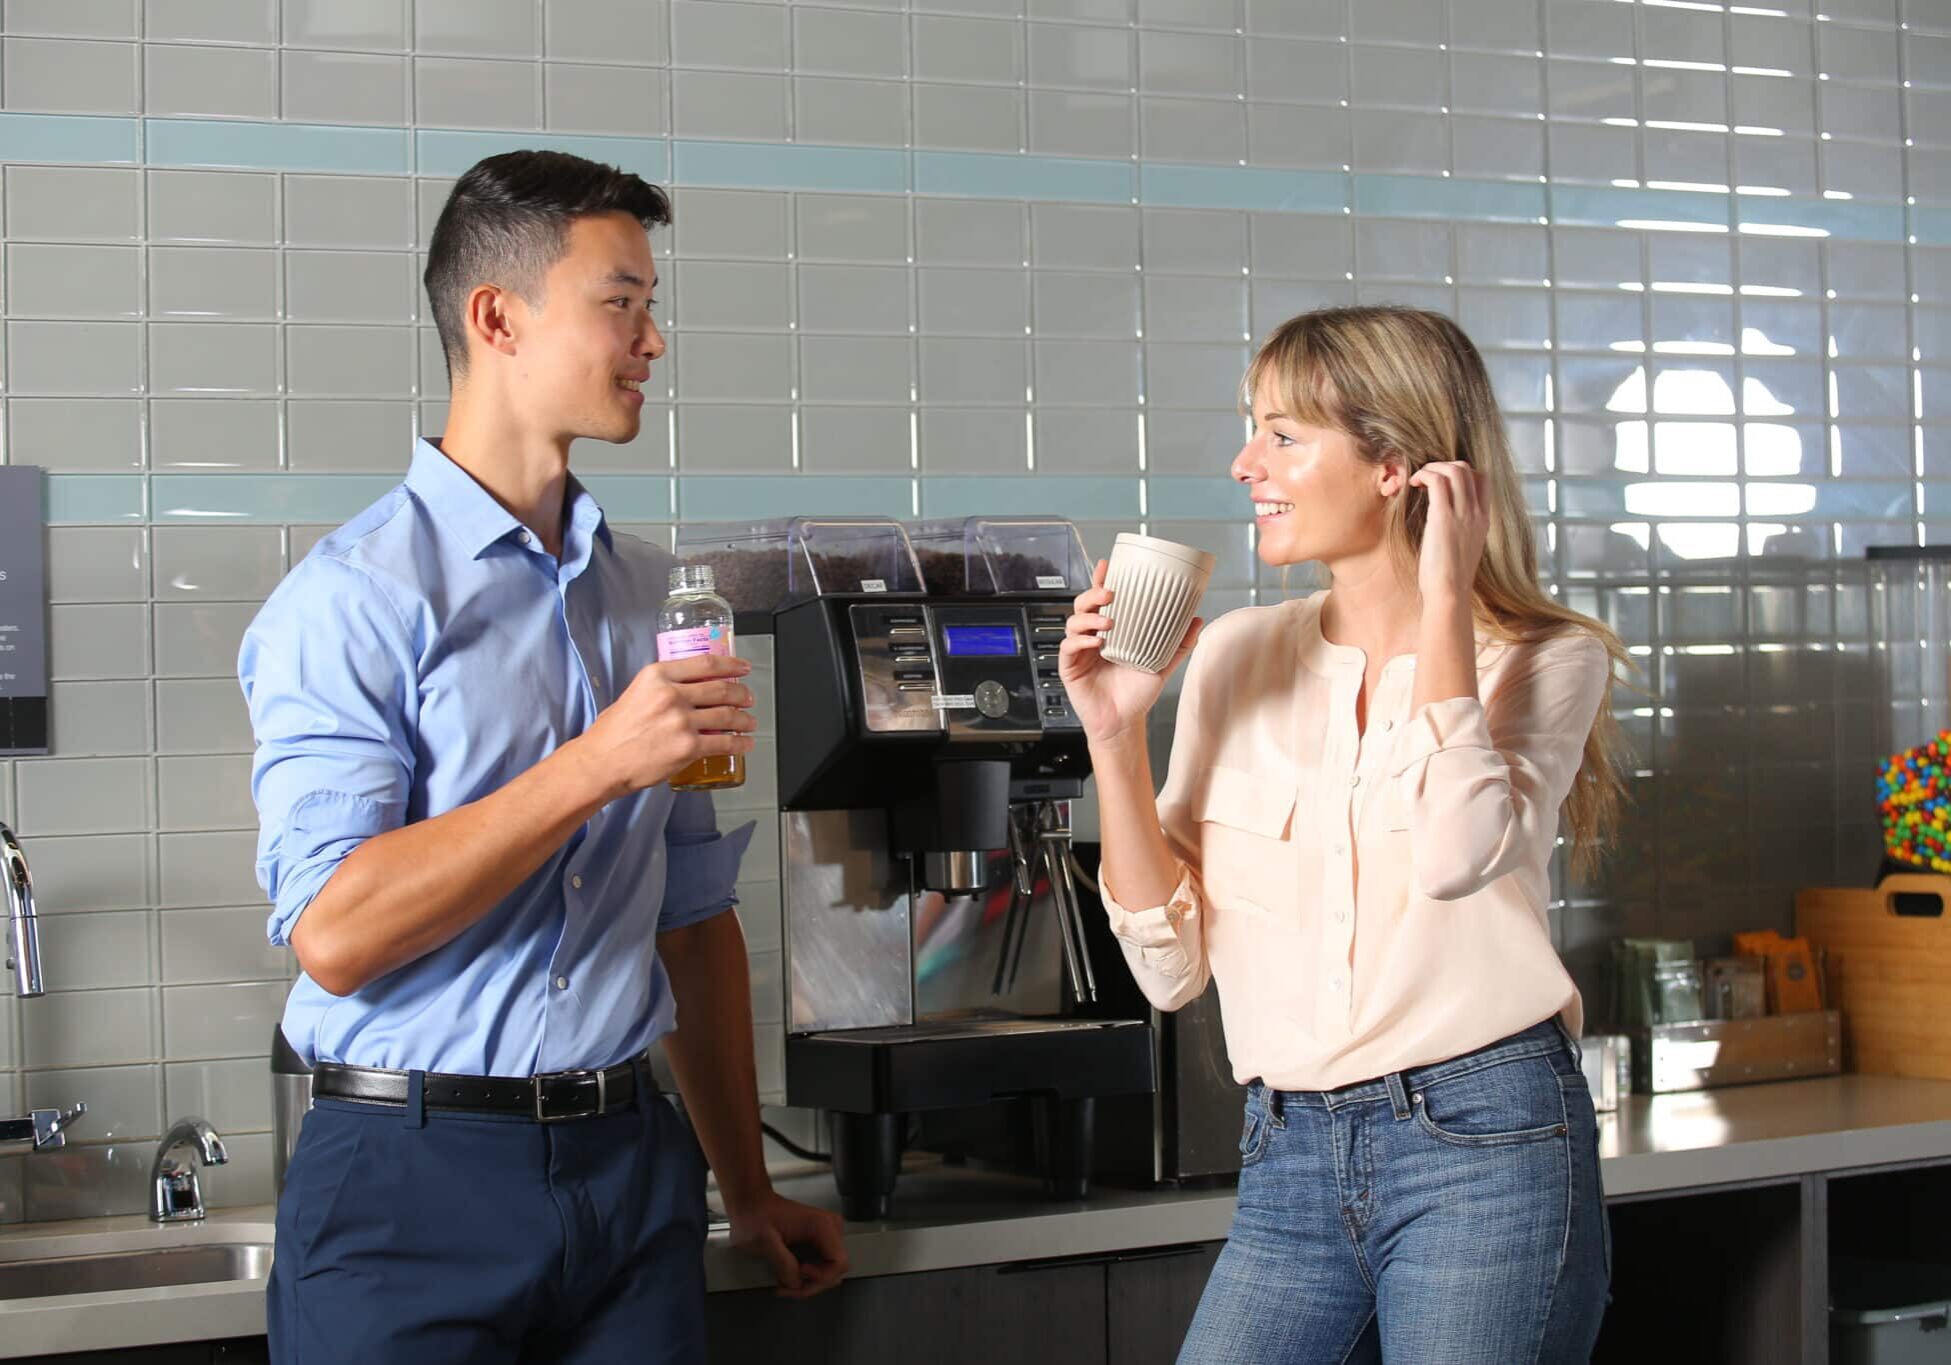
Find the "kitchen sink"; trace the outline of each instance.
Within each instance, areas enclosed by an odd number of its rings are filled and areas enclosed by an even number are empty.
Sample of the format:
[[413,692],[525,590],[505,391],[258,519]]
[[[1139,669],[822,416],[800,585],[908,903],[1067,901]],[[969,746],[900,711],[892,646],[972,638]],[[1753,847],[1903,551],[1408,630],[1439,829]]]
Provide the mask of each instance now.
[[266,1278],[272,1259],[272,1245],[258,1242],[228,1242],[0,1262],[0,1301],[249,1280]]

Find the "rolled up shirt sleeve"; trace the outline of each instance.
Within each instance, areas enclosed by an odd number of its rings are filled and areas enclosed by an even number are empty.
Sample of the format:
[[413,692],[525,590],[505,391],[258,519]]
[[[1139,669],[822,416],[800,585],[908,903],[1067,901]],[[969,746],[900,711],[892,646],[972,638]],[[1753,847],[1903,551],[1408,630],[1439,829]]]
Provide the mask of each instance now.
[[750,821],[725,834],[718,831],[714,804],[706,792],[677,793],[665,829],[667,860],[665,892],[657,927],[660,934],[700,922],[733,907],[737,902],[735,889],[742,858],[756,830],[756,821]]
[[335,558],[315,555],[301,563],[273,593],[243,638],[238,672],[256,738],[251,787],[261,824],[255,870],[271,904],[266,936],[273,945],[285,945],[298,919],[348,855],[365,840],[405,824],[414,759],[418,667],[404,619],[375,578]]
[[1200,730],[1198,694],[1205,660],[1197,649],[1190,657],[1178,707],[1167,779],[1157,799],[1161,829],[1175,860],[1180,880],[1164,905],[1136,908],[1123,906],[1100,874],[1099,888],[1113,934],[1142,993],[1160,1011],[1175,1011],[1202,995],[1210,981],[1210,968],[1203,945],[1203,901],[1198,874],[1198,842],[1191,797],[1208,759]]
[[1395,773],[1408,807],[1413,884],[1418,894],[1440,902],[1464,899],[1511,872],[1540,848],[1550,848],[1561,806],[1573,785],[1610,676],[1610,656],[1597,638],[1583,633],[1539,648],[1534,663],[1513,671],[1487,700],[1454,698],[1428,703],[1411,718],[1395,751]]

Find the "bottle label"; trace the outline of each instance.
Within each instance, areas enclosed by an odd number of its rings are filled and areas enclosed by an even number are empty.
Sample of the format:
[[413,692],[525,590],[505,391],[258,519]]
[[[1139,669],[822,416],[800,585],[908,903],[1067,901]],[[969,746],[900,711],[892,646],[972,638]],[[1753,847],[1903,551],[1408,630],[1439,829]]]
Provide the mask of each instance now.
[[666,662],[701,655],[731,656],[734,652],[733,629],[730,625],[715,625],[663,632],[656,635],[658,662]]

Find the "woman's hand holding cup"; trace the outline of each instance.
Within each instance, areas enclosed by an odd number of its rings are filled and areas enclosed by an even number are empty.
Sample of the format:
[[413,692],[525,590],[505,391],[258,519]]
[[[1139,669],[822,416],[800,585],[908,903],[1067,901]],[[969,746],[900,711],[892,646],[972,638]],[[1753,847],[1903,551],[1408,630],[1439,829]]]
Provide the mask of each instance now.
[[1109,562],[1101,560],[1096,563],[1091,587],[1074,599],[1074,614],[1067,619],[1065,639],[1060,649],[1060,678],[1089,740],[1096,745],[1118,744],[1133,738],[1143,743],[1145,719],[1160,697],[1171,674],[1190,653],[1204,624],[1193,618],[1170,661],[1157,673],[1117,664],[1102,657],[1106,631],[1113,625],[1112,616],[1105,614],[1115,597],[1106,583]]

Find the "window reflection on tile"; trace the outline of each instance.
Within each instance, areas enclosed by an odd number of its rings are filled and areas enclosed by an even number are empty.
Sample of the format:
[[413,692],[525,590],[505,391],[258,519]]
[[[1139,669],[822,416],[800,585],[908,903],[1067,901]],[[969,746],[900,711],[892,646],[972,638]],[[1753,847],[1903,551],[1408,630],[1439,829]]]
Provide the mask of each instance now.
[[1735,424],[1715,422],[1659,422],[1654,425],[1654,472],[1663,475],[1699,476],[1732,476],[1738,473],[1737,439]]
[[1643,412],[1647,410],[1645,369],[1641,363],[1631,360],[1576,357],[1566,357],[1559,362],[1557,402],[1560,410],[1568,412]]
[[1684,355],[1731,355],[1735,352],[1733,307],[1730,298],[1720,296],[1667,292],[1656,290],[1651,301],[1653,348],[1656,353]]
[[1743,354],[1753,356],[1811,355],[1820,354],[1822,343],[1822,318],[1819,304],[1747,297],[1745,291],[1756,287],[1744,285],[1741,346]]
[[1650,572],[1649,546],[1651,529],[1644,523],[1621,521],[1599,524],[1569,522],[1564,526],[1561,542],[1564,548],[1563,559],[1568,573],[1576,577],[1642,577]]
[[1656,367],[1652,387],[1652,407],[1657,412],[1676,415],[1709,415],[1732,414],[1735,410],[1732,367],[1726,364],[1708,362],[1667,363]]
[[1828,473],[1828,457],[1822,428],[1801,426],[1775,422],[1750,422],[1743,425],[1742,437],[1746,473],[1752,477],[1823,476]]

